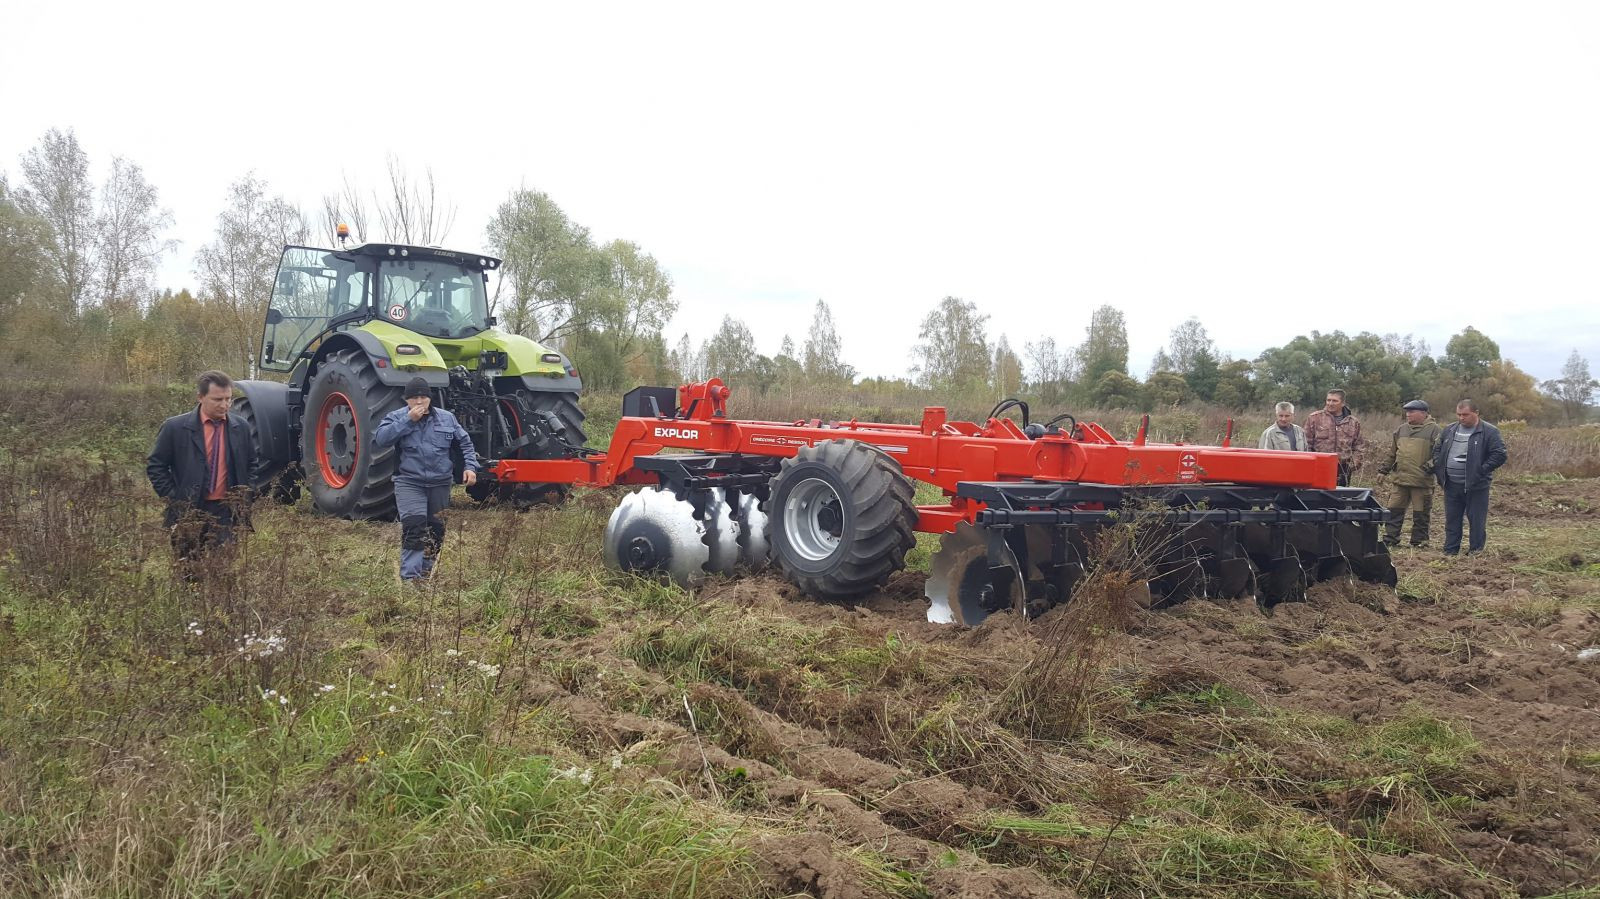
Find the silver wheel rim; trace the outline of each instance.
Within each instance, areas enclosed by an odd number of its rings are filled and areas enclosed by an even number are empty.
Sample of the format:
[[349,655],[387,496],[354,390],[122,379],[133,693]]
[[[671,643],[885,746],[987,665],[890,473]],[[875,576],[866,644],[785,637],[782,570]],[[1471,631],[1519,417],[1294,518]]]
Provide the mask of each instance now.
[[818,562],[828,558],[839,547],[840,537],[830,526],[837,521],[837,528],[842,531],[843,504],[838,492],[827,482],[818,478],[810,478],[798,483],[789,494],[784,510],[785,533],[792,549],[807,561]]

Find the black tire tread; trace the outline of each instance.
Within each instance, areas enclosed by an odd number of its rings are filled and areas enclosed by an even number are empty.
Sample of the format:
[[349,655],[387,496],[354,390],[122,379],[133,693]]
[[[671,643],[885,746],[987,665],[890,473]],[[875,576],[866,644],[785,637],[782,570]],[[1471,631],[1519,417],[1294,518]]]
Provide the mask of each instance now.
[[892,574],[904,568],[906,554],[915,544],[916,512],[913,489],[893,458],[872,446],[853,439],[826,440],[800,450],[794,457],[784,460],[772,483],[772,497],[784,496],[789,473],[802,463],[813,462],[830,468],[846,488],[841,498],[851,506],[854,535],[842,542],[844,552],[828,571],[818,574],[799,570],[782,551],[782,510],[773,502],[769,511],[772,555],[786,575],[808,595],[822,599],[834,600],[858,597],[882,586]]
[[[257,470],[252,478],[251,488],[255,497],[270,497],[279,504],[292,505],[298,501],[301,492],[298,470],[287,462],[272,463],[259,461]],[[258,460],[266,459],[257,427],[255,411],[246,394],[239,390],[235,395],[232,412],[245,420]]]
[[580,408],[578,394],[570,392],[556,392],[534,391],[523,388],[514,391],[526,407],[538,411],[553,411],[564,423],[568,431],[568,439],[576,445],[586,445],[587,439],[583,426],[586,417]]
[[[497,484],[478,488],[468,488],[468,495],[479,503],[504,503],[521,508],[542,504],[561,506],[570,493],[570,484]],[[554,412],[567,428],[569,441],[579,445],[585,445],[586,437],[582,427],[585,417],[579,405],[577,394],[568,392],[542,392],[519,388],[501,395],[515,397],[520,405],[526,410]],[[530,455],[519,455],[520,458],[534,458]]]
[[[307,395],[306,415],[302,429],[302,465],[307,483],[320,511],[356,520],[387,520],[396,517],[392,481],[398,462],[398,446],[373,448],[372,437],[385,414],[402,405],[400,389],[383,385],[366,355],[355,348],[332,353],[322,363]],[[322,482],[315,451],[317,407],[309,400],[322,381],[340,371],[364,396],[364,402],[370,413],[361,433],[361,453],[369,457],[361,485],[353,485],[357,491],[356,499],[346,509],[330,508],[324,503],[318,489]],[[355,467],[359,471],[361,467],[359,459]]]
[[[246,394],[241,391],[236,391],[231,413],[238,416],[246,422],[257,460],[265,459],[256,422],[255,412]],[[250,485],[257,495],[262,495],[285,468],[284,464],[267,464],[258,461],[258,469]]]

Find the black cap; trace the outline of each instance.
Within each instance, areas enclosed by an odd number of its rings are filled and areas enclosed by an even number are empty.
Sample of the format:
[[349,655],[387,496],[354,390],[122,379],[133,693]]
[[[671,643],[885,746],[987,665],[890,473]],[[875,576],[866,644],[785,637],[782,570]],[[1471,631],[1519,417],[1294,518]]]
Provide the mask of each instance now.
[[1416,410],[1425,412],[1429,412],[1429,406],[1424,400],[1416,399],[1403,404],[1402,409],[1406,411]]
[[408,399],[416,397],[431,397],[431,395],[427,381],[421,376],[416,376],[407,385],[404,392],[404,398]]

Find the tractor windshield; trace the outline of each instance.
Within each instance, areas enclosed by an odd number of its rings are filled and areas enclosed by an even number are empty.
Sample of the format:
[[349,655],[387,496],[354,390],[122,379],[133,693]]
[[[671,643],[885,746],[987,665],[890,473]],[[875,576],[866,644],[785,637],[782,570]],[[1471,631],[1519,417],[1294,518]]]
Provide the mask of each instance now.
[[261,349],[261,368],[275,371],[289,371],[303,351],[339,317],[361,312],[368,306],[370,262],[364,266],[355,258],[326,250],[302,247],[288,247],[282,256],[266,316]]
[[488,308],[483,273],[445,260],[420,258],[397,261],[383,260],[379,266],[381,314],[390,322],[421,334],[448,339],[466,337],[488,328]]

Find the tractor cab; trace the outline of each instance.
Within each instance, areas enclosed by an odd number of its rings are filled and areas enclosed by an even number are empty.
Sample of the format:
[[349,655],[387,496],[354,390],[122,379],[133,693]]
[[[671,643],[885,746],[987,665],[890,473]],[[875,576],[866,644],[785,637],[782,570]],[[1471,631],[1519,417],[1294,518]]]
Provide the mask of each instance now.
[[388,244],[364,244],[341,251],[295,246],[284,249],[265,319],[260,356],[262,369],[288,373],[326,333],[379,320],[428,338],[450,340],[467,338],[488,330],[494,324],[489,312],[486,286],[487,272],[498,267],[500,260],[433,248]]

